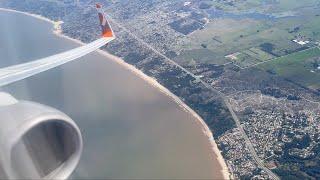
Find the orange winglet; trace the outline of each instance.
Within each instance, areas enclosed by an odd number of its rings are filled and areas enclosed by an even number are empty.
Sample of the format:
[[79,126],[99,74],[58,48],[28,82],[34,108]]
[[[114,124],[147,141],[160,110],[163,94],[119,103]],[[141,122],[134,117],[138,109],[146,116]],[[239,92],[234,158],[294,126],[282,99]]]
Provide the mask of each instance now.
[[113,37],[113,32],[110,30],[112,29],[108,30],[104,32],[103,32],[102,36],[105,37]]
[[114,35],[110,25],[106,18],[104,13],[102,9],[102,5],[97,3],[96,6],[96,7],[98,11],[98,13],[100,24],[102,31],[102,36],[105,37],[114,37]]

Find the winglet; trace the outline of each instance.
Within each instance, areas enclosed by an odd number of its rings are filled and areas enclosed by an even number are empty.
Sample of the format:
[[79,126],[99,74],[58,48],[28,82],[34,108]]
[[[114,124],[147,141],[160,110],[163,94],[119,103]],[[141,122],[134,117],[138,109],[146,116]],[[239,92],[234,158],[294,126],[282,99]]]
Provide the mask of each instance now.
[[107,19],[106,18],[104,13],[102,9],[102,5],[100,4],[96,4],[96,9],[97,9],[100,22],[100,24],[102,31],[102,36],[105,37],[114,37],[114,33]]

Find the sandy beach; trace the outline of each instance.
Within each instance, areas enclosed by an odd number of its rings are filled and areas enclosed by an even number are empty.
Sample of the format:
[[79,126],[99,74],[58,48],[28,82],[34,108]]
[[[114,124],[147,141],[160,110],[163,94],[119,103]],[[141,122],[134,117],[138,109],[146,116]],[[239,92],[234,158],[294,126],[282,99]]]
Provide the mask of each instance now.
[[[102,50],[98,50],[97,52],[102,55],[122,66],[129,70],[147,82],[154,87],[158,89],[177,103],[185,112],[189,113],[193,116],[198,120],[197,122],[201,128],[204,134],[209,140],[212,152],[212,159],[217,159],[221,167],[220,171],[224,179],[231,179],[232,177],[217,145],[209,128],[201,117],[193,110],[188,106],[178,97],[172,93],[166,88],[156,81],[157,80],[148,76],[138,69],[122,60],[122,59]],[[78,40],[74,39],[62,34],[60,24],[64,22],[56,22],[40,15],[33,14],[14,10],[10,9],[0,8],[0,10],[24,14],[30,16],[46,21],[53,24],[54,28],[53,33],[58,36],[72,41],[79,44],[83,45],[86,44]]]

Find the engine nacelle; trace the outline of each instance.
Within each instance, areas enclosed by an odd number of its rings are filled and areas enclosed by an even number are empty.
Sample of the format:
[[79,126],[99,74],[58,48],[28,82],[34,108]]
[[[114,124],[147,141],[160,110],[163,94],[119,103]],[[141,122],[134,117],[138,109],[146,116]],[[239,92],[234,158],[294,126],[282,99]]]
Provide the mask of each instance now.
[[69,177],[79,162],[83,147],[81,134],[79,129],[73,120],[63,113],[53,108],[32,102],[24,101],[18,101],[8,94],[0,92],[0,179],[65,179]]

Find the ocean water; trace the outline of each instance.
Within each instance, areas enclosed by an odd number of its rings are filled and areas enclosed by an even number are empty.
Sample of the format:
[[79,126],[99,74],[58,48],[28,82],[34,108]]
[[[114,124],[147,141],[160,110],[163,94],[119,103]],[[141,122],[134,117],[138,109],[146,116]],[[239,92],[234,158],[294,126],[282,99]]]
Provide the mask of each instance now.
[[[9,92],[18,99],[33,101],[57,108],[71,117],[79,126],[82,132],[84,141],[84,150],[79,165],[71,177],[85,179],[102,178],[125,179],[138,178],[171,179],[175,178],[186,179],[221,178],[220,165],[211,151],[207,137],[203,135],[201,128],[192,115],[186,112],[170,98],[128,70],[97,53],[92,53],[79,61],[73,62],[19,82],[1,88],[2,91]],[[75,43],[52,34],[52,25],[48,23],[29,16],[15,13],[0,11],[0,67],[7,66],[29,61],[50,55],[79,46]]]

